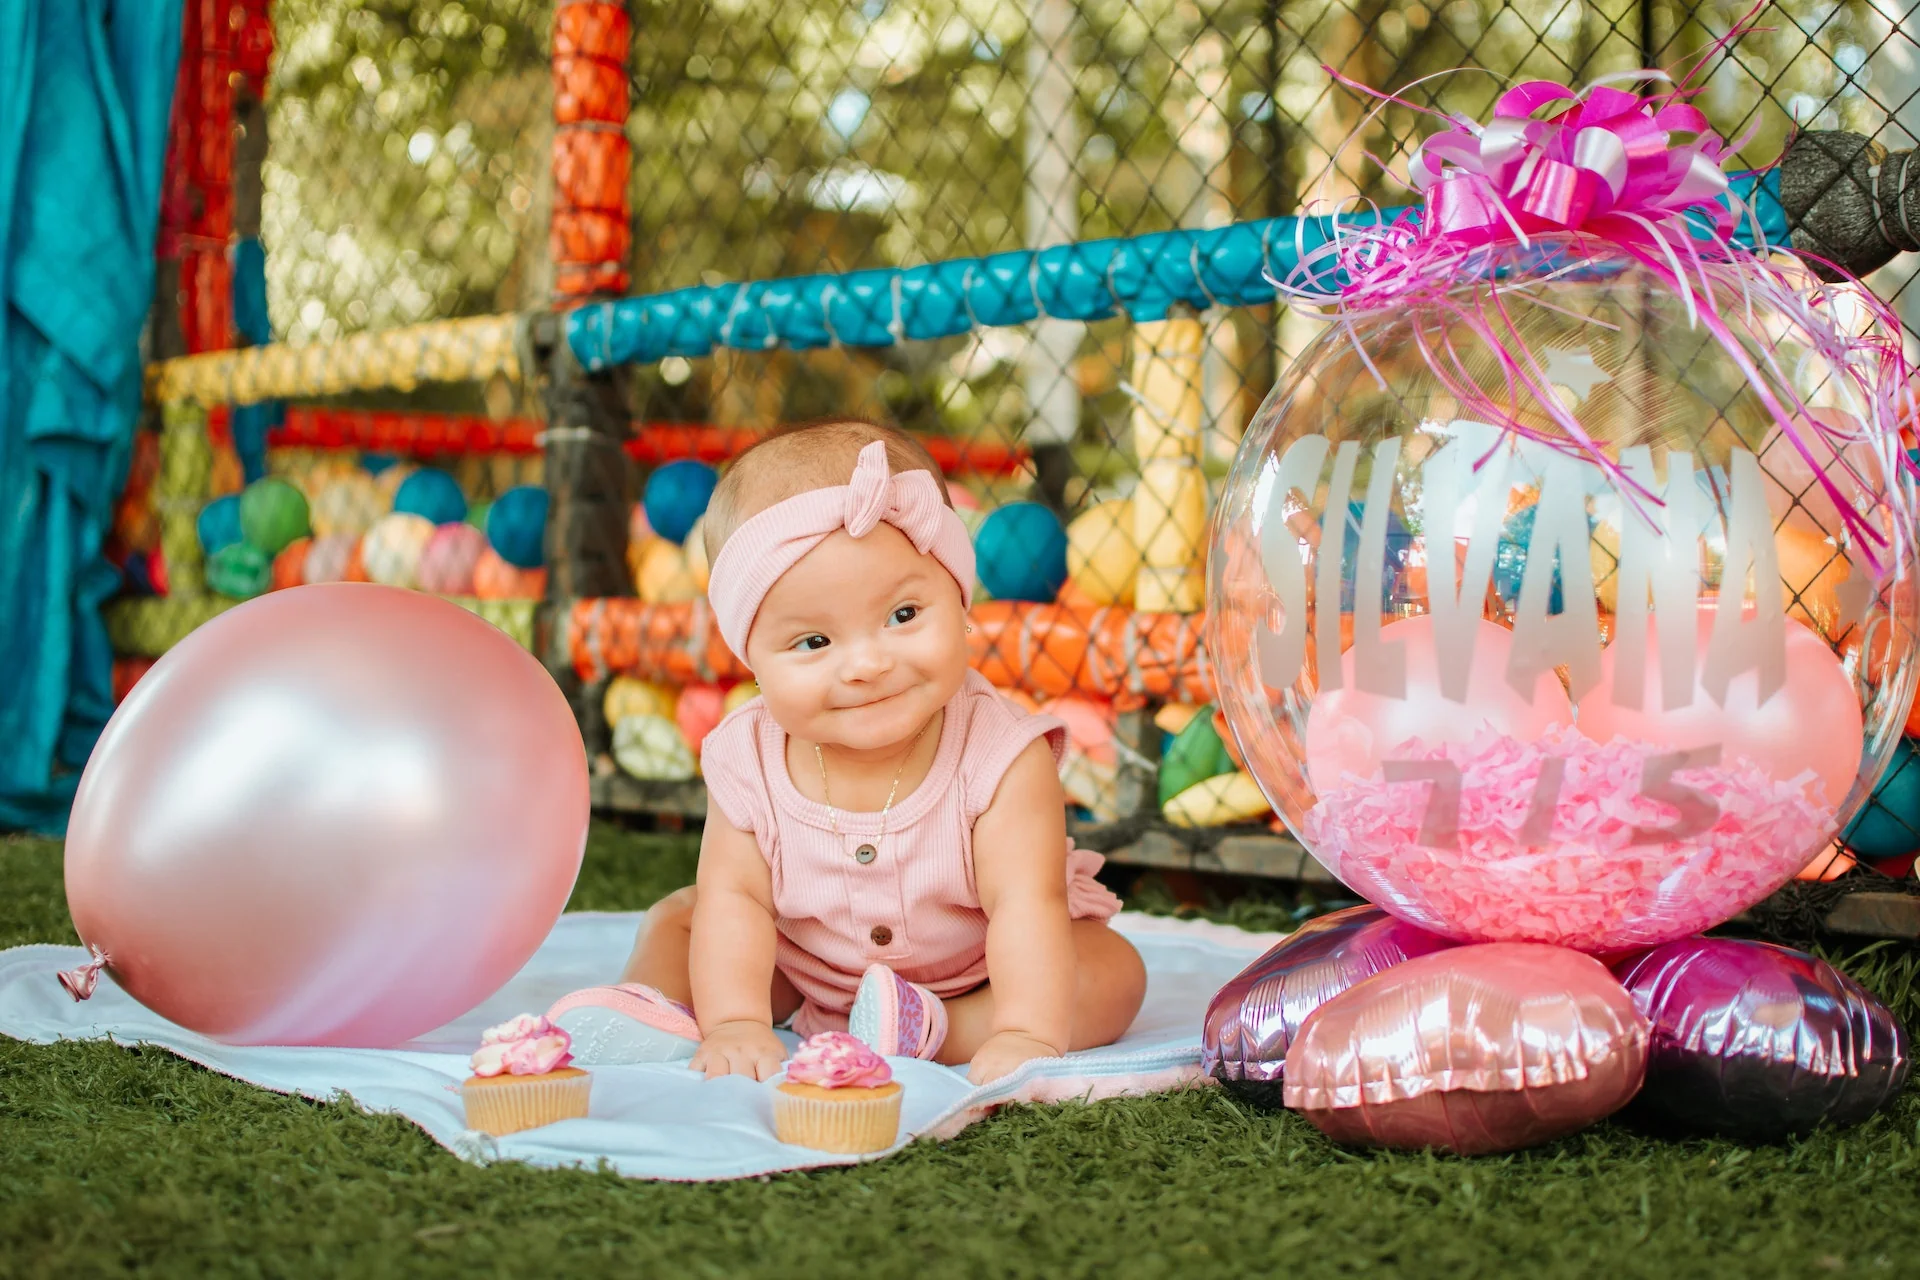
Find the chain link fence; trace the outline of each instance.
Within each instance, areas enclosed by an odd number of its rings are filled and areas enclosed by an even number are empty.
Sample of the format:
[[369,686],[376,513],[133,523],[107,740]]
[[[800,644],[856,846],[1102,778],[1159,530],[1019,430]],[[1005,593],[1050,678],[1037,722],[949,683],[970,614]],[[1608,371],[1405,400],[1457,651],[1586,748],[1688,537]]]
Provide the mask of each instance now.
[[[1306,212],[1409,202],[1387,174],[1436,123],[1415,107],[1484,119],[1504,85],[1531,76],[1575,84],[1645,66],[1678,66],[1743,18],[1745,4],[1563,0],[870,0],[633,0],[629,67],[633,293],[811,273],[837,273]],[[1277,306],[1212,310],[1159,323],[1047,321],[877,349],[725,352],[633,370],[623,383],[634,420],[753,432],[827,415],[857,415],[902,425],[941,445],[969,508],[1036,500],[1058,519],[1070,570],[1005,563],[1001,580],[1038,580],[1006,594],[1182,613],[1198,610],[1196,570],[1137,600],[1142,569],[1197,560],[1207,496],[1266,389],[1317,328]],[[261,219],[268,311],[275,340],[304,345],[421,322],[540,309],[552,298],[552,0],[274,0]],[[1750,166],[1772,163],[1794,127],[1850,129],[1902,148],[1920,139],[1920,51],[1890,0],[1791,0],[1771,7],[1713,70],[1697,103]],[[335,475],[347,444],[405,468],[435,460],[399,437],[347,433],[331,449],[281,448],[273,467],[297,481],[317,515],[329,484],[352,484],[372,504],[343,523],[365,532],[390,509],[398,483]],[[507,434],[538,431],[539,402],[517,378],[331,398],[330,409],[411,408],[475,415]],[[542,477],[535,451],[446,461],[472,509]],[[699,565],[661,553],[648,583],[647,545],[633,547],[638,594],[664,603],[698,593]],[[1049,660],[1050,647],[1016,624],[998,663],[1014,678]],[[1869,282],[1914,322],[1920,314],[1908,267],[1890,267]],[[1397,96],[1384,106],[1339,84],[1329,72]],[[1017,560],[1048,539],[1026,537],[1002,554]]]

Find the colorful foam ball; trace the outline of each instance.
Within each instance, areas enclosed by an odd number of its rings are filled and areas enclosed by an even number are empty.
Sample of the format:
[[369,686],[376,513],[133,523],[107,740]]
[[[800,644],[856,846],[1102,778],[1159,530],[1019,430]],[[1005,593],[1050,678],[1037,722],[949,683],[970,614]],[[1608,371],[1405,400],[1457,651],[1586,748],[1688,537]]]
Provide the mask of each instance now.
[[415,464],[402,462],[386,467],[374,477],[375,486],[382,499],[382,513],[390,512],[393,508],[395,498],[401,485],[420,469]]
[[236,493],[214,499],[202,508],[196,520],[196,530],[204,555],[212,557],[225,547],[244,540],[240,517],[240,498]]
[[374,582],[390,586],[412,588],[418,586],[418,570],[427,545],[435,530],[433,524],[421,516],[404,513],[394,513],[381,518],[363,539],[362,552],[367,575]]
[[1142,564],[1141,550],[1133,534],[1133,504],[1122,498],[1096,504],[1076,517],[1067,528],[1067,576],[1087,603],[1104,606],[1132,606],[1135,582]]
[[474,594],[474,571],[480,557],[487,549],[484,534],[468,525],[456,522],[440,524],[433,532],[422,553],[417,574],[420,589],[437,594],[455,596],[470,596]]
[[1823,959],[1770,944],[1732,939],[1686,937],[1616,965],[1616,972],[1652,1031],[1645,1084],[1634,1104],[1635,1112],[1663,1127],[1751,1142],[1771,1142],[1806,1133],[1821,1125],[1855,1125],[1900,1095],[1910,1070],[1906,1031],[1887,1007]]
[[343,581],[362,583],[371,583],[365,564],[365,551],[366,537],[363,535],[354,539],[346,566]]
[[696,600],[703,594],[701,586],[692,571],[685,548],[678,544],[656,537],[646,544],[639,555],[639,568],[636,578],[636,591],[642,601],[649,604],[668,604]]
[[473,594],[482,600],[541,599],[545,596],[547,578],[546,569],[524,569],[510,564],[489,546],[476,561],[473,574]]
[[484,533],[492,505],[489,501],[471,504],[465,517],[465,523]]
[[1494,943],[1456,947],[1405,960],[1346,989],[1309,1014],[1289,1047],[1282,1068],[1282,1101],[1337,1142],[1405,1149],[1440,1148],[1467,1155],[1509,1151],[1570,1134],[1619,1110],[1638,1092],[1646,1071],[1650,1027],[1625,989],[1597,960],[1569,949],[1535,943]]
[[372,478],[362,473],[354,473],[330,481],[319,488],[310,505],[310,521],[314,535],[364,534],[384,511],[380,494]]
[[299,487],[311,504],[327,486],[348,476],[363,474],[355,464],[339,455],[329,454],[313,454],[296,451],[289,454],[276,455],[274,459],[274,472]]
[[239,498],[239,517],[242,534],[246,541],[270,557],[275,556],[294,540],[307,536],[310,531],[309,506],[306,498],[296,486],[279,477],[265,477],[248,485]]
[[723,706],[724,713],[729,714],[759,695],[759,689],[756,681],[746,680],[728,689]]
[[630,546],[641,544],[653,535],[653,531],[648,523],[643,503],[634,503],[630,511],[628,541]]
[[280,590],[303,584],[306,580],[306,563],[315,541],[309,537],[302,537],[290,542],[272,560],[270,590]]
[[359,541],[357,535],[336,533],[314,538],[305,558],[302,579],[305,584],[345,581]]
[[1221,826],[1263,818],[1271,812],[1271,805],[1251,773],[1235,771],[1201,780],[1180,791],[1161,805],[1162,815],[1170,825],[1189,829]]
[[1065,724],[1069,744],[1097,763],[1112,764],[1117,762],[1115,742],[1115,714],[1111,701],[1068,695],[1052,699],[1039,707],[1039,713],[1056,718]]
[[1233,1092],[1261,1105],[1278,1107],[1281,1103],[1279,1086],[1288,1049],[1306,1021],[1326,1001],[1371,976],[1417,956],[1452,948],[1456,943],[1393,918],[1376,906],[1362,905],[1310,919],[1225,984],[1210,1002],[1203,1024],[1202,1069]]
[[636,778],[658,781],[685,781],[696,776],[697,768],[693,753],[673,720],[655,715],[638,715],[619,720],[613,728],[612,752],[615,762],[625,771]]
[[1062,788],[1069,801],[1084,810],[1091,819],[1100,822],[1114,821],[1121,817],[1119,795],[1119,769],[1117,761],[1094,760],[1089,754],[1070,744],[1060,763],[1059,772]]
[[724,717],[725,693],[719,686],[711,684],[691,684],[682,689],[674,705],[674,720],[687,744],[697,756],[707,735]]
[[432,467],[424,467],[415,471],[401,483],[395,493],[393,508],[395,512],[416,514],[424,517],[437,526],[464,521],[467,511],[467,501],[458,483],[448,472]]
[[1067,534],[1054,512],[1040,503],[1022,502],[1002,506],[985,517],[974,540],[979,581],[995,599],[1050,603],[1055,600],[1067,576]]
[[545,537],[550,497],[542,486],[520,485],[509,489],[492,504],[487,517],[486,533],[490,546],[509,564],[522,569],[537,569],[545,565]]
[[228,544],[209,557],[206,568],[206,580],[209,587],[218,594],[240,600],[252,599],[268,590],[272,580],[271,560],[259,549],[242,541]]
[[647,522],[655,534],[677,544],[683,543],[694,524],[706,509],[718,480],[718,473],[711,465],[695,460],[683,459],[668,463],[654,470],[647,480],[643,492],[643,505]]
[[1159,803],[1165,805],[1181,793],[1201,782],[1235,772],[1237,768],[1216,727],[1211,707],[1200,709],[1205,713],[1191,716],[1169,744],[1163,757],[1158,777]]
[[608,724],[616,724],[623,720],[639,716],[653,716],[670,719],[675,717],[676,693],[667,686],[628,675],[620,675],[611,680],[603,697],[602,709]]
[[1872,861],[1898,858],[1920,850],[1920,753],[1911,739],[1901,739],[1873,791],[1870,802],[1861,809],[1842,834],[1841,843],[1856,856]]

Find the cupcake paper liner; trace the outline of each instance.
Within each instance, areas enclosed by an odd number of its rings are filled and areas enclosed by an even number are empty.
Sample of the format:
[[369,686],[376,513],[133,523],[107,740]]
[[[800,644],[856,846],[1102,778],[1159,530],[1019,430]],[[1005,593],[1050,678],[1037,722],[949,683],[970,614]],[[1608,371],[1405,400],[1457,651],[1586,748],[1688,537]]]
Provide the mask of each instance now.
[[592,1075],[584,1072],[570,1077],[529,1076],[505,1084],[467,1085],[462,1088],[468,1127],[498,1136],[542,1126],[564,1119],[587,1116]]
[[903,1092],[895,1088],[884,1096],[867,1098],[821,1098],[801,1096],[776,1088],[774,1102],[775,1130],[781,1142],[839,1154],[866,1154],[890,1148],[898,1136]]

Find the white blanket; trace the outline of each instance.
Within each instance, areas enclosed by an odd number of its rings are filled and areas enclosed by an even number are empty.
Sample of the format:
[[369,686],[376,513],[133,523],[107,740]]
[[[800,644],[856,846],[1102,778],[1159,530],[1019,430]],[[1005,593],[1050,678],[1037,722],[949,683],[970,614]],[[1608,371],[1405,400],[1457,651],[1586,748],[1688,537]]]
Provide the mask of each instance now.
[[[465,1128],[458,1087],[481,1029],[520,1012],[541,1010],[567,991],[609,980],[624,962],[637,926],[638,914],[577,913],[564,916],[535,956],[501,991],[460,1019],[397,1050],[226,1046],[164,1020],[103,979],[90,1001],[75,1003],[54,975],[87,959],[80,948],[33,944],[0,952],[0,1033],[32,1042],[93,1038],[158,1045],[216,1071],[276,1091],[326,1100],[344,1094],[369,1111],[400,1113],[458,1155],[476,1161],[510,1159],[550,1167],[606,1163],[626,1176],[709,1181],[860,1160],[778,1143],[771,1128],[770,1085],[733,1077],[708,1082],[679,1064],[594,1068],[590,1116],[496,1139]],[[1213,992],[1280,936],[1124,912],[1113,924],[1140,948],[1150,977],[1144,1008],[1126,1037],[1110,1047],[1034,1062],[988,1087],[971,1088],[962,1071],[906,1058],[891,1061],[904,1090],[902,1136],[890,1154],[917,1137],[947,1138],[1007,1102],[1108,1098],[1200,1084],[1199,1037],[1205,1008]]]

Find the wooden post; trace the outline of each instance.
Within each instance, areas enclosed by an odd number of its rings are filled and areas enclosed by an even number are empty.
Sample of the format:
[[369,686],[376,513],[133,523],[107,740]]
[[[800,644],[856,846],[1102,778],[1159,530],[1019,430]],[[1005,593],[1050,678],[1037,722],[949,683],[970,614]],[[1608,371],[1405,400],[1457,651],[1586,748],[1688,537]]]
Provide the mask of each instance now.
[[624,131],[629,107],[627,66],[632,24],[624,4],[585,0],[562,0],[555,13],[552,47],[554,97],[553,208],[550,232],[556,314],[539,318],[532,336],[545,373],[545,481],[550,501],[547,534],[548,584],[537,645],[575,710],[590,759],[597,761],[609,753],[611,734],[603,713],[605,682],[583,683],[573,669],[566,651],[567,614],[576,599],[634,594],[626,556],[632,489],[623,444],[630,430],[626,381],[617,370],[593,375],[580,366],[566,343],[564,307],[628,289],[630,147]]
[[1133,499],[1134,536],[1141,550],[1141,566],[1136,579],[1135,608],[1144,612],[1194,613],[1204,608],[1206,486],[1201,464],[1204,423],[1201,359],[1205,341],[1204,327],[1189,309],[1177,309],[1164,320],[1135,323],[1133,330],[1134,360],[1132,379],[1137,398],[1132,416],[1133,442],[1141,474]]

